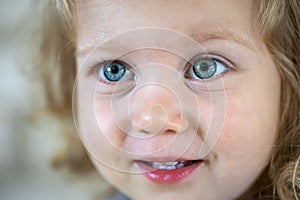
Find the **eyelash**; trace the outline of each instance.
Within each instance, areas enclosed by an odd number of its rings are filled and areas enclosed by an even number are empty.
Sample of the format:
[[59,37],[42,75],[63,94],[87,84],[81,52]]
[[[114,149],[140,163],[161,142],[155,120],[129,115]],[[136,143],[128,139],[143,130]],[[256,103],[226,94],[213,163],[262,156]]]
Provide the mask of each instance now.
[[[196,79],[200,81],[205,81],[205,82],[209,81],[213,81],[213,80],[222,76],[229,71],[235,71],[235,67],[234,63],[223,57],[218,55],[213,54],[209,54],[205,55],[199,55],[191,59],[191,61],[187,62],[187,63],[184,69],[184,78],[192,79]],[[196,61],[201,59],[207,59],[212,60],[221,64],[226,68],[226,71],[214,77],[212,77],[205,79],[188,77],[186,74],[193,66],[195,62]],[[119,60],[110,60],[106,61],[102,60],[99,65],[99,62],[92,67],[89,74],[96,74],[97,80],[106,85],[114,85],[115,83],[114,81],[104,80],[106,79],[102,77],[99,77],[99,73],[101,69],[103,73],[104,69],[107,64],[113,63],[117,63],[125,66],[126,70],[126,72],[124,73],[132,72],[133,68],[129,65],[123,61]]]

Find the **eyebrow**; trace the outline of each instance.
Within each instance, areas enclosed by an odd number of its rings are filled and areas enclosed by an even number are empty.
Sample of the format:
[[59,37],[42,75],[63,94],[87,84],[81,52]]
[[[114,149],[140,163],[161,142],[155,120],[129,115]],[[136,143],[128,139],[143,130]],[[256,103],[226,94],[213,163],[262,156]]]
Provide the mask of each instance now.
[[252,41],[248,35],[244,33],[239,33],[233,30],[227,29],[229,30],[214,31],[206,33],[201,35],[197,34],[192,34],[191,37],[194,38],[200,37],[201,39],[200,43],[201,42],[204,42],[210,40],[225,40],[232,41],[241,45],[245,46],[253,51],[254,51],[257,49],[255,45],[254,41]]
[[[247,34],[239,33],[233,30],[228,29],[228,30],[213,31],[204,33],[194,33],[189,36],[190,37],[194,40],[199,43],[203,43],[207,41],[214,40],[222,40],[231,41],[246,47],[253,51],[257,49],[254,42],[253,42]],[[78,48],[76,54],[79,55],[85,55],[96,49],[101,49],[101,45],[98,44],[97,41],[91,41],[86,44],[83,48]],[[116,48],[116,46],[107,46],[106,44],[105,48],[106,50],[111,48],[112,49]]]

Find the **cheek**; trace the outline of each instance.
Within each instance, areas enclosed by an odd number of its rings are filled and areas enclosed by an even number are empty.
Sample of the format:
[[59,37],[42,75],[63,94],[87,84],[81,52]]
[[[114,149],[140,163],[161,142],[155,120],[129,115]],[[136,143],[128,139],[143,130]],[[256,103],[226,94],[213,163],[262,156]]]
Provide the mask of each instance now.
[[247,160],[252,160],[257,165],[265,164],[268,160],[277,136],[277,127],[279,115],[280,95],[280,80],[275,65],[263,62],[263,59],[258,66],[265,66],[263,67],[253,67],[253,69],[249,69],[248,73],[239,79],[239,83],[236,84],[236,89],[231,93],[229,92],[226,97],[226,111],[223,130],[217,145],[218,151],[225,159],[227,159],[242,163]]
[[[112,145],[116,146],[120,146],[123,139],[125,135],[122,130],[126,127],[123,127],[120,120],[118,120],[119,116],[117,115],[120,113],[116,113],[112,107],[111,102],[109,101],[104,100],[100,99],[102,100],[95,100],[95,115],[97,122],[97,126],[98,126],[101,133]],[[98,139],[98,143],[103,142]]]
[[105,130],[112,126],[112,124],[114,117],[113,111],[111,108],[110,102],[108,101],[96,100],[95,103],[94,107],[95,105],[94,111],[95,109],[95,115],[98,125],[101,129],[105,129]]
[[[212,168],[215,174],[218,174],[218,182],[216,182],[217,187],[223,187],[225,183],[233,191],[245,191],[256,179],[268,163],[271,155],[273,145],[276,138],[276,130],[278,111],[276,108],[279,103],[275,101],[267,106],[261,102],[264,99],[264,95],[253,96],[250,99],[251,94],[247,94],[244,99],[242,95],[233,95],[229,97],[226,106],[226,112],[223,130],[218,141],[213,151],[214,158]],[[229,183],[228,180],[232,180]]]
[[82,88],[94,88],[89,85],[84,87],[83,86],[79,88],[78,97],[78,121],[80,138],[81,138],[84,144],[87,149],[94,153],[94,151],[98,152],[100,148],[99,148],[102,144],[109,143],[108,133],[111,132],[112,127],[114,127],[113,122],[113,113],[112,113],[110,101],[95,98],[94,90],[85,90]]
[[270,102],[270,106],[266,106],[260,99],[260,95],[249,98],[244,98],[237,101],[238,97],[234,98],[229,98],[226,108],[224,127],[216,148],[218,153],[222,154],[222,158],[229,160],[236,160],[236,162],[242,162],[245,160],[251,160],[256,161],[261,164],[265,164],[267,161],[276,137],[277,118],[278,114],[277,109],[276,102]]
[[[85,147],[89,153],[91,158],[96,163],[101,163],[112,168],[116,169],[119,167],[125,168],[125,164],[120,162],[124,151],[120,151],[119,147],[123,140],[124,136],[123,132],[119,129],[118,125],[115,121],[115,117],[109,100],[99,99],[95,99],[93,103],[87,104],[86,103],[79,106],[85,105],[79,113],[80,135],[82,141]],[[85,101],[81,101],[82,104]],[[118,165],[115,164],[118,163]]]

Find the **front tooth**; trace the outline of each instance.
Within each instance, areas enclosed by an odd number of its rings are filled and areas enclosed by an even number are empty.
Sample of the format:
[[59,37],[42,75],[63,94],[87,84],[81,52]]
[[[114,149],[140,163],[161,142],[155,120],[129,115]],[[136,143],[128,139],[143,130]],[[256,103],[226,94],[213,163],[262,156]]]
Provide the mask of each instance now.
[[160,164],[158,167],[158,169],[163,170],[167,169],[167,166],[163,164]]
[[179,162],[177,161],[175,162],[166,162],[165,165],[170,165],[174,166]]
[[157,169],[164,170],[173,170],[177,168],[183,168],[185,165],[182,163],[177,161],[175,162],[165,162],[167,163],[154,162],[152,163],[152,167]]
[[166,169],[167,166],[165,164],[161,163],[153,162],[152,165],[153,168],[160,169]]
[[175,170],[176,168],[176,166],[172,165],[168,165],[166,169],[169,170]]

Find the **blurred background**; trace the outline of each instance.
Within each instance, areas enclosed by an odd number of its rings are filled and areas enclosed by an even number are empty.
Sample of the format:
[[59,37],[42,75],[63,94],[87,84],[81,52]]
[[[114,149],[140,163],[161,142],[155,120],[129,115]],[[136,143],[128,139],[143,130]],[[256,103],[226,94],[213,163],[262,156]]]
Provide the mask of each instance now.
[[99,189],[98,176],[94,174],[79,176],[74,176],[70,174],[65,170],[54,170],[51,166],[51,159],[53,155],[62,144],[60,136],[54,121],[46,118],[36,123],[32,121],[31,116],[35,109],[43,106],[43,99],[37,83],[30,75],[30,65],[22,55],[21,51],[24,47],[26,37],[22,31],[22,28],[27,26],[26,20],[23,19],[31,8],[32,4],[31,0],[0,0],[0,108],[0,200],[24,200],[70,199],[76,200],[87,199],[97,199],[97,193]]

